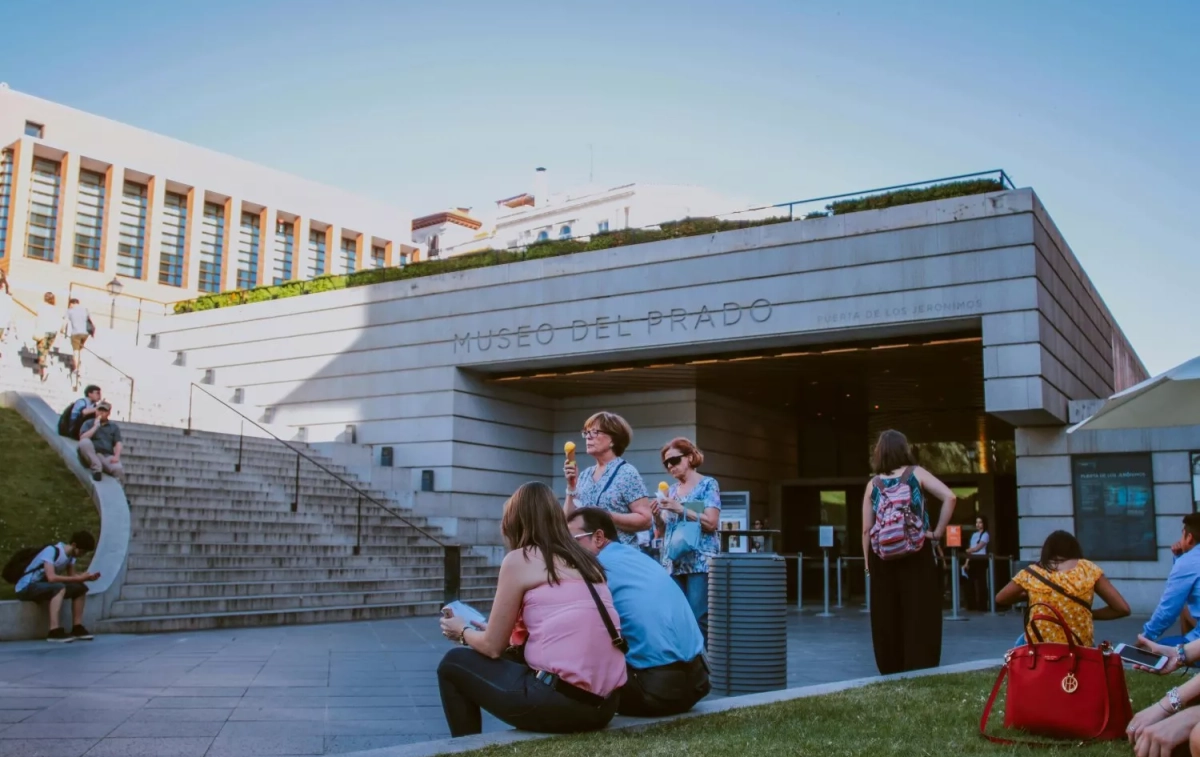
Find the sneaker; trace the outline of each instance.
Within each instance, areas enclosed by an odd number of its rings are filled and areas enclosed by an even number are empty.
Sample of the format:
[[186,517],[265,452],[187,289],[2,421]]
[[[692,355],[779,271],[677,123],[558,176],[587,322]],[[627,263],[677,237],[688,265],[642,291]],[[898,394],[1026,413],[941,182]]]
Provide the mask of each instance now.
[[75,640],[73,636],[69,636],[63,628],[57,628],[50,631],[45,640],[52,643],[69,643]]
[[97,482],[100,482],[102,479],[102,472],[92,472],[92,479]]
[[89,641],[94,639],[94,637],[83,625],[75,625],[72,629],[70,635],[74,640],[84,640]]

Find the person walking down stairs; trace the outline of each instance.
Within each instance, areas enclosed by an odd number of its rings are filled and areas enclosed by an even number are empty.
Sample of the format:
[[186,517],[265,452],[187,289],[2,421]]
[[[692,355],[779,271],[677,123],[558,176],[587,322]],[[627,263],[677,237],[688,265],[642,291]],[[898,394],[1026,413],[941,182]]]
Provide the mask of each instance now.
[[85,344],[95,330],[88,310],[80,302],[78,298],[71,298],[62,326],[62,333],[69,338],[71,344],[73,357],[72,371],[76,389],[81,374],[82,354]]
[[48,366],[50,353],[61,326],[61,318],[56,308],[56,299],[53,293],[45,292],[43,299],[43,303],[38,307],[34,336],[36,347],[40,378],[43,383],[48,379]]
[[115,478],[124,486],[124,471],[120,461],[122,450],[121,432],[118,424],[110,420],[111,405],[103,399],[95,407],[95,418],[87,420],[81,429],[78,453],[81,462],[92,470],[93,481],[102,481],[102,473],[106,473]]

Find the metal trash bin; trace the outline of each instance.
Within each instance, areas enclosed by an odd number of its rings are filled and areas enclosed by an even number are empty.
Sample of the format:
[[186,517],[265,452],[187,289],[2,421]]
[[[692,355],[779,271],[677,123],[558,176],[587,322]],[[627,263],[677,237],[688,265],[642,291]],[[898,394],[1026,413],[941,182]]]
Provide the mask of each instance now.
[[[721,552],[710,561],[709,585],[708,644],[707,653],[713,690],[726,696],[784,689],[787,685],[787,570],[785,558],[773,551],[773,541],[780,531],[721,531]],[[764,537],[765,550],[758,553],[729,553],[728,547],[729,536]]]

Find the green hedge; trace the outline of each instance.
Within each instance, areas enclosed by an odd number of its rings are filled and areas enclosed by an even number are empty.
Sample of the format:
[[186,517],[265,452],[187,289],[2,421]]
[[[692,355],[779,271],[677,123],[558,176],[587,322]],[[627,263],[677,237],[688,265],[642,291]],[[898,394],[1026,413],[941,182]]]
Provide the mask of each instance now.
[[[175,313],[186,313],[400,280],[424,277],[509,263],[546,258],[670,239],[717,233],[791,221],[786,217],[772,217],[766,219],[747,221],[729,221],[712,218],[690,218],[661,224],[658,229],[628,229],[597,233],[585,241],[573,239],[537,242],[519,251],[493,249],[441,259],[422,261],[405,266],[365,270],[343,275],[325,275],[313,279],[207,295],[175,304]],[[990,179],[947,183],[920,189],[908,189],[835,202],[827,206],[826,212],[816,211],[804,216],[809,219],[860,211],[1003,190],[1004,186],[998,181]]]

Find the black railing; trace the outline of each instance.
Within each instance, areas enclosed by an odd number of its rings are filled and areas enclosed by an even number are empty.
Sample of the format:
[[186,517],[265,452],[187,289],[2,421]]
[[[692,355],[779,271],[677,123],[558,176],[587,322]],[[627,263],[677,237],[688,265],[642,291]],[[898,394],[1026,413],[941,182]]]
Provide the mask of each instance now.
[[240,472],[242,463],[242,452],[244,445],[244,425],[247,421],[277,442],[296,454],[296,462],[294,484],[294,496],[291,505],[291,512],[298,512],[301,501],[301,459],[306,460],[313,466],[339,482],[357,495],[356,520],[356,538],[352,553],[356,556],[361,555],[362,541],[362,514],[364,500],[395,517],[424,537],[442,548],[444,572],[444,601],[448,603],[459,598],[461,586],[461,545],[448,543],[428,532],[370,494],[333,471],[311,456],[282,438],[194,382],[189,387],[189,402],[187,426],[184,433],[190,436],[193,432],[194,391],[198,390],[241,418],[241,430],[239,434],[239,456],[235,471]]
[[86,346],[82,349],[90,355],[121,375],[121,377],[129,382],[129,399],[127,421],[133,422],[134,397],[135,393],[135,379],[112,363],[112,362],[96,353]]

